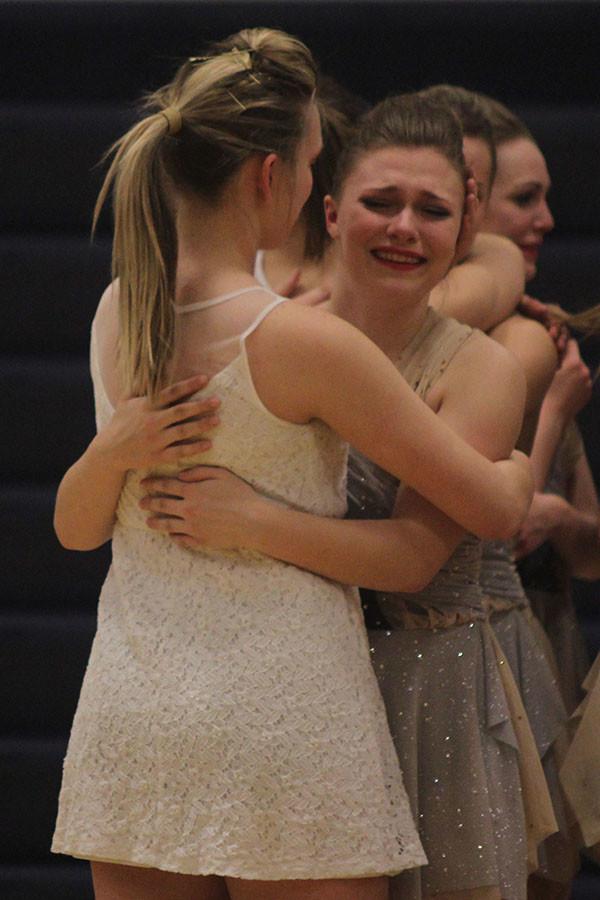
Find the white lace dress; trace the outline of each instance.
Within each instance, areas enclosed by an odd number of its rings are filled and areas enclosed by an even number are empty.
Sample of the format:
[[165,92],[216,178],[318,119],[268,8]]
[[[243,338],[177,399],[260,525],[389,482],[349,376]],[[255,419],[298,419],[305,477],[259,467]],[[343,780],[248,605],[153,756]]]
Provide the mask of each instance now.
[[[212,873],[255,879],[344,878],[392,873],[426,862],[410,812],[371,663],[357,591],[255,553],[196,552],[180,547],[145,525],[145,515],[139,508],[141,473],[130,472],[122,493],[114,532],[112,564],[101,593],[96,634],[75,718],[65,763],[53,852],[192,874]],[[324,423],[297,425],[276,418],[262,404],[253,386],[243,340],[278,301],[268,306],[240,339],[240,353],[214,377],[207,390],[220,394],[222,423],[214,434],[212,450],[196,461],[228,467],[279,502],[326,516],[344,515],[346,447]],[[92,368],[99,428],[112,412],[102,384],[92,337]]]

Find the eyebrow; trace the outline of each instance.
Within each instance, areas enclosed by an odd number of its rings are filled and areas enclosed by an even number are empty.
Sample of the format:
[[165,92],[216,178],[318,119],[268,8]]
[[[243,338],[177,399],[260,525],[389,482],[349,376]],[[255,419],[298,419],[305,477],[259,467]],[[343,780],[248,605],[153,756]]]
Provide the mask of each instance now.
[[[397,194],[399,189],[394,185],[385,185],[387,186],[369,188],[362,192],[363,194],[367,193],[392,194]],[[438,195],[433,192],[424,189],[419,191],[420,196],[425,197],[426,199],[448,203],[450,202],[449,199]]]
[[[542,182],[538,181],[527,181],[520,184],[517,184],[514,189],[515,191],[532,190],[545,190],[546,186]],[[548,185],[548,189],[553,185],[549,180]]]

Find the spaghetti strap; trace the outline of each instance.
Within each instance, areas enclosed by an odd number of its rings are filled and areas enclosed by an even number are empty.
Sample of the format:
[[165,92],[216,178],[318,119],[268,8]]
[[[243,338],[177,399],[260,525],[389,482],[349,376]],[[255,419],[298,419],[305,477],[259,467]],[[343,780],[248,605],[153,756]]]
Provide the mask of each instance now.
[[210,299],[191,304],[173,304],[174,312],[179,315],[208,308],[225,302],[247,293],[259,291],[265,292],[275,296],[274,292],[260,284],[219,295]]
[[[276,298],[261,311],[255,319],[241,334],[239,339],[241,344],[243,344],[248,336],[261,324],[264,319],[274,308],[283,303],[289,301],[289,298],[274,295]],[[268,291],[269,293],[273,293],[272,291]]]

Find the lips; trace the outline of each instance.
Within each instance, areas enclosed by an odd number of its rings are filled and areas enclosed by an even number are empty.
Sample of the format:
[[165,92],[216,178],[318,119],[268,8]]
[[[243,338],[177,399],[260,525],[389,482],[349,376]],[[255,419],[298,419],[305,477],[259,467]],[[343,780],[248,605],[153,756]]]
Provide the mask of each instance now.
[[383,264],[400,270],[407,271],[413,270],[426,262],[424,257],[412,251],[395,248],[385,247],[373,248],[371,252],[376,259]]
[[538,258],[541,244],[538,243],[534,244],[520,244],[519,246],[525,258],[532,262],[536,262]]

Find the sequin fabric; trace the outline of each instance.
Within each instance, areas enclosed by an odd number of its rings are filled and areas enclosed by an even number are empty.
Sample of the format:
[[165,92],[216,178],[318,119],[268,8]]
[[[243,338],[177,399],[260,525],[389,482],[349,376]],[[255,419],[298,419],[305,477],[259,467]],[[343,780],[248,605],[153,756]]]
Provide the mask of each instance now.
[[535,620],[515,565],[511,545],[506,542],[484,542],[481,572],[481,584],[491,611],[490,622],[511,668],[519,689],[540,757],[559,829],[558,833],[549,837],[539,848],[539,875],[552,881],[565,883],[571,881],[578,867],[578,857],[573,842],[570,817],[558,776],[559,760],[566,731],[567,714],[556,675],[558,667],[544,634],[539,636],[539,624]]
[[[489,889],[490,895],[512,900],[525,900],[527,875],[525,826],[516,738],[479,582],[481,545],[473,536],[467,536],[427,588],[418,594],[376,595],[384,626],[369,631],[373,664],[379,681],[414,814],[430,864],[392,879],[392,897],[398,900],[415,900],[445,892]],[[424,397],[471,334],[471,330],[430,310],[424,325],[403,353],[397,365],[415,391]],[[398,482],[351,450],[349,469],[349,486],[352,508],[365,517],[387,517],[393,507]]]
[[[559,683],[567,711],[571,715],[583,699],[584,694],[581,686],[589,668],[589,657],[582,631],[578,621],[572,595],[569,572],[550,544],[546,543],[533,554],[519,563],[519,570],[534,613],[543,626],[551,642],[556,658],[560,660]],[[551,469],[546,491],[566,498],[576,464],[584,453],[583,442],[576,423],[572,422],[565,432]]]
[[[344,878],[397,872],[425,861],[410,809],[373,670],[357,591],[260,555],[187,550],[147,527],[138,505],[141,473],[131,473],[122,493],[113,540],[113,561],[100,598],[97,630],[69,742],[53,846],[54,852],[194,874],[214,873],[256,879]],[[264,408],[254,390],[243,343],[240,355],[213,378],[209,389],[222,397],[222,423],[213,436],[213,448],[196,462],[226,466],[284,504],[328,516],[344,515],[347,447],[319,421],[302,427],[278,419]],[[93,353],[92,364],[99,427],[111,412]]]

